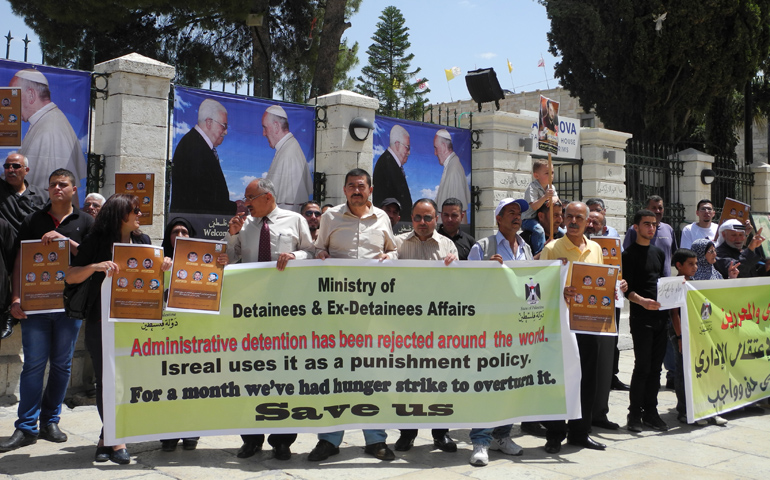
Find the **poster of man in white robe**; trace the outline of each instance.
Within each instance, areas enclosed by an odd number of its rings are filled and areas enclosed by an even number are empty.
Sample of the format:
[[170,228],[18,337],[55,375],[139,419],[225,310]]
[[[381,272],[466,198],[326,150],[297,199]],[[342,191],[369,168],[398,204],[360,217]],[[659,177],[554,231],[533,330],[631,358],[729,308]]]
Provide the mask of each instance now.
[[72,200],[79,206],[86,194],[87,156],[89,140],[88,127],[89,123],[91,82],[90,73],[6,60],[0,60],[0,85],[19,88],[22,102],[21,115],[23,137],[20,148],[0,148],[2,159],[14,150],[27,157],[30,170],[25,179],[28,184],[36,186],[47,192],[49,174],[58,168],[66,168],[75,174],[79,197]]
[[[373,139],[374,159],[374,170],[377,171],[377,163],[391,145],[390,138],[393,127],[397,125],[402,127],[409,133],[408,161],[402,165],[403,174],[406,178],[410,195],[413,200],[427,198],[435,200],[440,210],[444,201],[449,198],[456,198],[461,201],[466,215],[466,223],[460,227],[469,233],[474,211],[470,192],[471,180],[471,130],[380,116],[375,116],[375,127]],[[405,218],[403,214],[397,229],[411,229],[411,218]],[[373,177],[373,186],[376,193],[378,186],[378,181]],[[396,197],[387,193],[381,195]]]
[[[245,212],[244,198],[246,186],[253,180],[260,177],[271,179],[276,187],[276,199],[280,208],[299,211],[300,205],[312,198],[315,143],[314,106],[284,103],[254,97],[175,86],[173,121],[174,128],[171,184],[170,217],[181,216],[189,220],[201,238],[220,240],[225,234],[228,222],[235,212]],[[198,127],[206,132],[209,126],[218,134],[208,147],[217,150],[210,165],[203,171],[188,172],[182,164],[189,158],[189,165],[196,165],[194,155],[178,155],[186,151],[183,139]],[[206,205],[201,206],[198,201],[207,202],[206,198],[198,199],[194,180],[188,180],[190,174],[206,178],[218,185],[216,199],[212,196]],[[201,117],[199,113],[205,100],[214,107],[211,113]],[[208,124],[201,127],[200,121]]]

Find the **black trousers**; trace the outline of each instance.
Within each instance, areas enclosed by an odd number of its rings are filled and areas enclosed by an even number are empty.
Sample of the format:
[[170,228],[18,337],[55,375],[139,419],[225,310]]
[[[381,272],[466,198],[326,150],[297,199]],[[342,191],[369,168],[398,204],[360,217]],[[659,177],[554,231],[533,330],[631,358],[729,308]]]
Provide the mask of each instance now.
[[666,350],[667,338],[667,319],[644,320],[631,318],[630,327],[634,348],[635,360],[629,395],[630,403],[629,410],[630,414],[639,417],[645,414],[657,413],[657,397],[660,386],[660,375]]
[[[281,444],[286,444],[289,446],[293,444],[297,437],[297,434],[270,434],[268,438],[268,442],[271,446],[276,447]],[[241,435],[242,440],[244,443],[262,445],[265,439],[265,434],[250,434],[248,435]]]
[[[418,431],[417,429],[400,429],[401,436],[409,438],[416,438]],[[432,429],[432,435],[434,439],[440,439],[444,437],[448,433],[449,429]]]
[[[85,321],[85,333],[84,342],[87,350],[91,358],[93,366],[95,378],[96,394],[96,405],[100,418],[103,423],[103,389],[102,378],[103,370],[102,349],[101,326],[101,322]],[[103,439],[103,429],[99,438]]]
[[542,422],[547,429],[546,440],[562,442],[567,435],[567,428],[569,428],[569,438],[578,440],[587,437],[592,421],[592,417],[597,388],[597,380],[599,376],[599,368],[600,336],[585,334],[576,334],[581,366],[580,396],[581,400],[581,412],[582,418],[569,420],[568,424],[562,420]]

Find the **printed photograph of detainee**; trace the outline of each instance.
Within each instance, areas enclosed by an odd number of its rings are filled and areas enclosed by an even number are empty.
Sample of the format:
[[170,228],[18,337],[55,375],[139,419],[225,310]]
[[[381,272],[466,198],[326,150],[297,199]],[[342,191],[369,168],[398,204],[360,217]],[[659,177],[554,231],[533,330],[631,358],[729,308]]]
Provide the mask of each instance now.
[[36,263],[42,263],[44,260],[43,254],[41,253],[35,253],[33,257],[33,262]]
[[616,256],[617,255],[617,251],[616,248],[613,247],[611,250],[611,254],[612,256]]
[[145,185],[144,182],[138,182],[137,185],[137,189],[139,190],[143,190],[145,189]]
[[586,286],[588,286],[592,285],[592,278],[589,276],[585,276],[583,280],[583,284]]
[[58,257],[58,255],[54,252],[50,252],[48,256],[48,258],[49,262],[53,262],[57,261]]
[[46,271],[44,271],[41,275],[41,282],[49,282],[50,280],[50,273]]
[[65,278],[65,274],[62,270],[56,272],[55,281],[63,281]]
[[610,304],[610,299],[608,296],[604,296],[602,299],[602,303],[601,301],[602,306],[609,306]]
[[188,274],[186,270],[182,269],[177,271],[177,278],[181,279],[183,280],[187,278]]
[[153,262],[151,259],[147,258],[143,260],[143,267],[146,269],[151,269],[153,266]]
[[117,281],[117,286],[120,288],[127,288],[128,286],[128,279],[125,277],[120,277]]
[[195,273],[194,271],[193,280],[196,281],[202,281],[202,274],[200,271],[196,271]]
[[134,188],[134,186],[132,182],[127,182],[125,186],[125,189],[128,190],[133,190]]
[[595,295],[590,295],[588,300],[588,304],[590,305],[594,305],[597,303],[597,299]]
[[197,262],[198,260],[198,256],[196,252],[190,252],[187,257],[188,261],[193,262]]
[[605,281],[604,277],[598,277],[596,281],[597,286],[602,287],[605,285]]
[[160,286],[159,280],[155,279],[152,279],[150,282],[150,290],[155,290],[159,289],[159,284]]
[[132,257],[128,259],[127,263],[127,267],[131,269],[135,269],[138,268],[138,261],[136,258]]
[[602,248],[602,255],[605,256],[609,256],[609,252],[608,252],[607,248]]
[[212,262],[213,258],[211,254],[207,253],[202,257],[203,262],[207,264],[209,264]]
[[218,279],[218,275],[215,273],[210,273],[208,276],[208,281],[214,283],[212,282],[216,282]]
[[149,196],[144,196],[142,202],[142,203],[146,205],[150,203],[150,201],[151,201]]
[[27,282],[34,282],[36,279],[36,277],[35,273],[31,272],[29,272],[25,277]]
[[575,297],[575,302],[582,305],[584,298],[582,294],[578,293]]
[[541,150],[555,154],[558,153],[558,130],[559,122],[558,117],[559,107],[559,103],[545,97],[541,95],[540,100],[540,105],[538,127],[538,146]]
[[143,289],[144,283],[142,279],[141,278],[137,278],[134,282],[134,288],[137,289]]

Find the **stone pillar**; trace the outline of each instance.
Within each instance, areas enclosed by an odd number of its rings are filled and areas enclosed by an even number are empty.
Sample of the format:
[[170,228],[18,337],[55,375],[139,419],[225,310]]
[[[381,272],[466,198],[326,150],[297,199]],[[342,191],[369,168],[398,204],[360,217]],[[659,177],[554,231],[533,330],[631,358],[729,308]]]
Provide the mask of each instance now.
[[[340,204],[346,202],[343,191],[345,174],[355,168],[361,168],[372,174],[373,170],[373,131],[363,142],[353,139],[348,132],[350,121],[357,117],[368,118],[373,124],[375,112],[379,107],[378,100],[345,90],[321,96],[316,99],[319,106],[326,106],[326,124],[318,123],[316,138],[316,171],[326,173],[326,198],[319,203]],[[323,118],[323,113],[319,112],[319,116]]]
[[626,143],[632,136],[631,134],[599,128],[580,129],[581,156],[583,160],[582,175],[583,182],[582,187],[583,200],[594,197],[603,199],[606,209],[606,224],[615,228],[623,236],[626,230],[626,194],[625,153]]
[[[679,157],[684,166],[684,173],[680,180],[680,194],[679,198],[684,207],[684,223],[680,226],[680,230],[685,226],[697,220],[696,212],[697,204],[701,199],[711,199],[711,185],[704,185],[701,179],[701,172],[705,169],[713,169],[714,157],[694,149],[690,148],[679,153]],[[714,205],[714,207],[721,208],[721,206]]]
[[754,174],[754,184],[752,188],[752,193],[751,206],[752,212],[763,212],[770,213],[770,166],[766,163],[760,163],[751,165],[751,170]]
[[106,100],[99,94],[95,103],[95,114],[93,144],[93,152],[105,155],[105,185],[101,192],[107,198],[115,192],[114,177],[115,172],[146,172],[155,174],[153,223],[142,228],[158,245],[162,239],[164,225],[166,164],[169,147],[168,102],[170,83],[175,74],[175,68],[171,66],[135,53],[95,65],[95,72],[108,75],[108,92]]
[[472,151],[472,183],[481,189],[480,201],[481,205],[478,211],[473,207],[472,213],[475,217],[475,238],[481,238],[493,234],[496,230],[494,211],[499,201],[507,197],[522,198],[527,185],[532,181],[532,158],[525,148],[525,144],[529,141],[532,128],[533,118],[523,115],[497,111],[482,113],[473,117],[473,129],[482,131],[479,135],[480,147]]

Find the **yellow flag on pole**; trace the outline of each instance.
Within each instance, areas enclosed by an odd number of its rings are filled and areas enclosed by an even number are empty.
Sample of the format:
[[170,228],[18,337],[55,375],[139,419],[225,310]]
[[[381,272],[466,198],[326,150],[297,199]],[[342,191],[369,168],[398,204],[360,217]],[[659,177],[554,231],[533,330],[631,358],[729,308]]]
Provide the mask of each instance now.
[[511,63],[507,58],[507,64],[509,72],[510,73],[512,72],[513,68]]
[[445,69],[445,72],[446,76],[448,82],[456,77],[461,75],[461,71],[460,68],[455,66],[450,69]]

